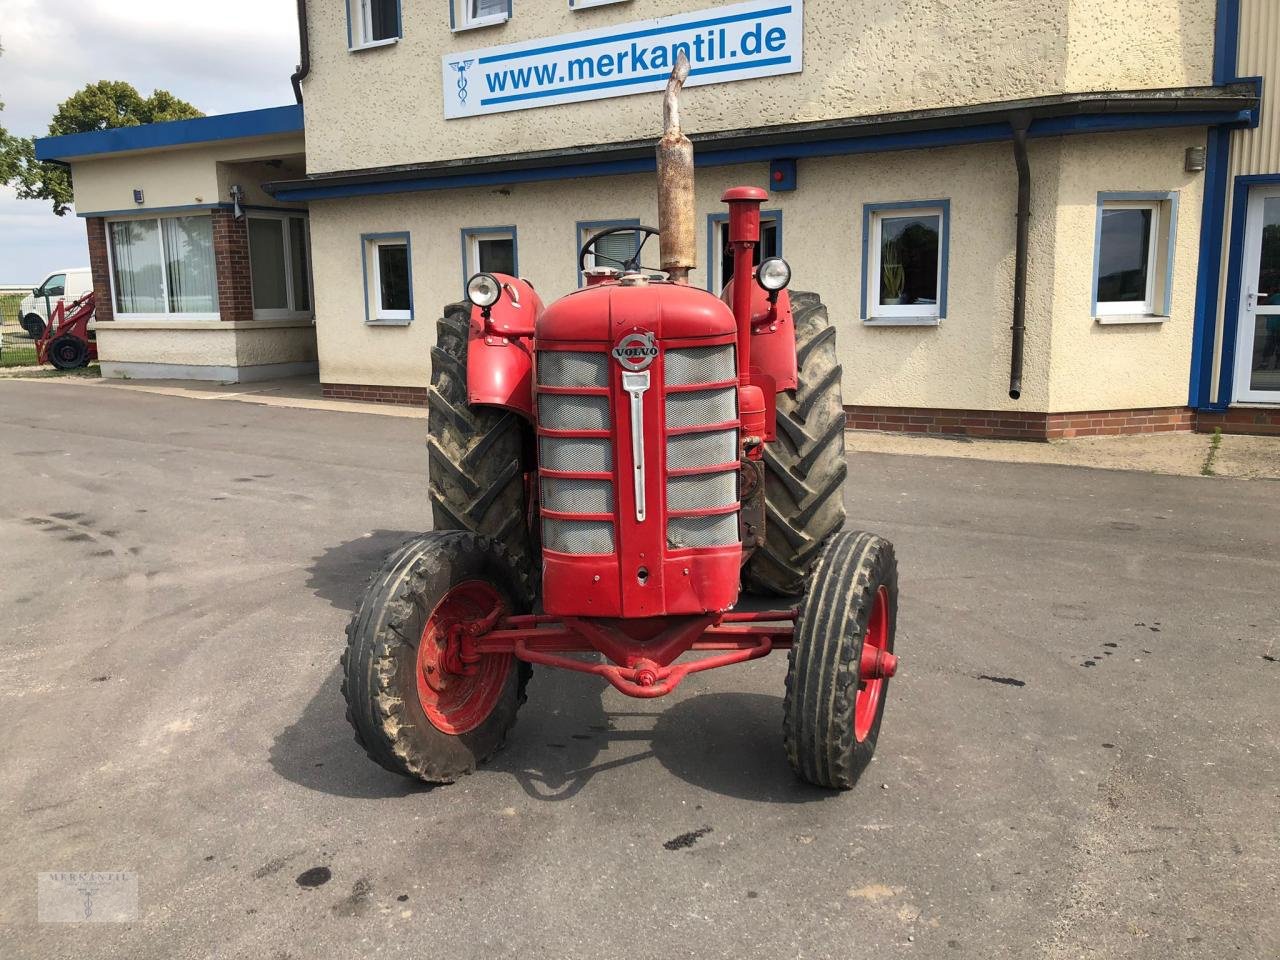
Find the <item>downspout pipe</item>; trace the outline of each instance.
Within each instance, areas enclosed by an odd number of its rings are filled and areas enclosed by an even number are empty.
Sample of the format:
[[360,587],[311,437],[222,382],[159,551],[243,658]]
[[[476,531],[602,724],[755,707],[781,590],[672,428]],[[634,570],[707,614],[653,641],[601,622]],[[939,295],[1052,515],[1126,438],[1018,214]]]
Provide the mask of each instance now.
[[296,102],[301,105],[303,101],[301,82],[308,76],[310,69],[309,42],[306,0],[297,0],[297,16],[299,33],[300,53],[300,62],[290,78],[295,95]]
[[1027,137],[1030,119],[1027,114],[1016,114],[1010,120],[1018,179],[1014,284],[1009,391],[1009,397],[1017,401],[1021,396],[1023,371],[1027,281],[1028,273],[1031,179],[1027,145]]

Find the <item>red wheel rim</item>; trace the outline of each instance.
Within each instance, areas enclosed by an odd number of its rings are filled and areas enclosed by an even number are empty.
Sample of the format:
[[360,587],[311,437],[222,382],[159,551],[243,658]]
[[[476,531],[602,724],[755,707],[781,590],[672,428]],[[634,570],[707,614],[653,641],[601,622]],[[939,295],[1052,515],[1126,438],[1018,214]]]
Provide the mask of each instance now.
[[[467,581],[454,586],[437,604],[426,620],[418,647],[416,676],[419,701],[424,713],[433,726],[446,734],[459,735],[474,729],[486,720],[497,703],[505,686],[512,659],[510,654],[483,655],[474,664],[462,665],[458,655],[459,635],[467,626],[490,615],[496,607],[507,613],[501,597],[491,585],[482,581]],[[459,666],[468,671],[460,673]]]
[[[868,680],[860,679],[855,701],[854,718],[855,739],[862,743],[869,734],[878,714],[887,680],[881,677]],[[875,595],[863,644],[884,651],[888,651],[888,594],[885,586],[879,586]]]

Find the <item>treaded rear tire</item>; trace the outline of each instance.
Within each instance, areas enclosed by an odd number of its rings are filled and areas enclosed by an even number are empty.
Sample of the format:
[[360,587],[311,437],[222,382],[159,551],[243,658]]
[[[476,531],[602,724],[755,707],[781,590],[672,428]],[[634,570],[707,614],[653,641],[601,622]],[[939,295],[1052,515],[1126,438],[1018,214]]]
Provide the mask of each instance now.
[[764,543],[754,551],[744,570],[744,583],[755,592],[798,597],[825,541],[844,526],[846,515],[842,491],[847,472],[844,435],[845,421],[841,390],[842,369],[837,360],[834,326],[828,320],[827,310],[816,293],[795,291],[790,294],[797,348],[797,389],[777,393],[777,440],[764,447],[766,516]]
[[66,370],[81,368],[88,364],[89,354],[88,344],[79,338],[69,334],[64,334],[56,337],[48,344],[46,356],[51,364],[57,369]]
[[858,532],[842,532],[832,537],[821,554],[797,614],[793,646],[789,654],[784,707],[784,741],[790,764],[799,778],[816,785],[836,789],[852,789],[875,752],[890,680],[884,679],[876,715],[863,741],[856,740],[854,717],[862,650],[878,588],[885,587],[887,607],[887,651],[893,652],[898,596],[897,562],[892,543],[876,535]]
[[46,325],[45,320],[37,314],[31,313],[21,318],[21,325],[28,335],[33,340],[37,340],[43,337]]
[[478,579],[497,589],[511,615],[529,612],[532,601],[530,584],[507,550],[501,545],[465,531],[431,532],[409,539],[393,552],[367,589],[360,606],[347,629],[348,645],[341,658],[343,694],[356,739],[371,759],[389,771],[429,783],[449,783],[472,771],[501,748],[521,706],[530,674],[526,664],[513,659],[503,681],[502,691],[491,711],[475,728],[455,736],[436,729],[422,708],[417,685],[418,649],[428,617],[442,597],[457,584]]
[[530,532],[523,466],[526,454],[527,427],[517,414],[501,409],[468,404],[467,365],[471,304],[449,304],[437,325],[437,344],[432,348],[431,383],[428,394],[429,493],[435,530],[469,530],[504,544],[521,568],[538,573],[537,551]]

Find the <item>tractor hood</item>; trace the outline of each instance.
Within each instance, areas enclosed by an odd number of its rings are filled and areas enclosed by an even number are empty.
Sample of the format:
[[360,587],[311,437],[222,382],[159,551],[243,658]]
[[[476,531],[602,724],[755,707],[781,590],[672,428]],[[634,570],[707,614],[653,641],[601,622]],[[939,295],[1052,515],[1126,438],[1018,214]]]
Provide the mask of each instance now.
[[723,301],[701,289],[675,283],[615,281],[593,285],[569,294],[547,307],[536,323],[536,340],[575,341],[609,343],[634,330],[651,331],[658,340],[706,337],[736,333],[736,324],[732,311]]

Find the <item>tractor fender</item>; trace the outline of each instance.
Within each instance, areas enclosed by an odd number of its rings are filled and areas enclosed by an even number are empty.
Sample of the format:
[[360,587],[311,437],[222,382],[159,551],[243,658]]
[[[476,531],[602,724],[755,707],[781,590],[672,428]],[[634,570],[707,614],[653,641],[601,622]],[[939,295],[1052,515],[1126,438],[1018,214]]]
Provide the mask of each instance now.
[[504,286],[503,294],[492,308],[487,324],[480,308],[473,306],[471,312],[467,361],[468,401],[474,405],[496,406],[514,411],[532,422],[534,418],[533,396],[534,326],[543,311],[542,301],[528,281],[502,274],[494,274]]
[[[797,386],[797,365],[795,331],[788,289],[781,291],[775,305],[770,305],[767,292],[757,284],[752,283],[751,322],[752,330],[750,368],[751,379],[765,390],[767,404],[772,408],[773,394],[786,390],[794,390]],[[721,299],[732,306],[733,279],[723,289]]]

